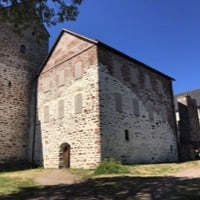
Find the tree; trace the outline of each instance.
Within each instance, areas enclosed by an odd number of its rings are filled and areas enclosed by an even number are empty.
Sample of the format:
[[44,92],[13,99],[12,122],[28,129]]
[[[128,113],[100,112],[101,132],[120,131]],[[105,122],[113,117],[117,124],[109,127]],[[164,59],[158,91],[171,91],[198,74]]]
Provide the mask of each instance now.
[[21,28],[25,28],[29,26],[30,22],[35,18],[39,18],[39,20],[48,26],[56,25],[57,24],[66,21],[71,21],[75,20],[79,13],[79,9],[78,8],[80,4],[81,4],[83,0],[0,0],[0,21],[6,22],[7,21],[16,25],[20,24]]

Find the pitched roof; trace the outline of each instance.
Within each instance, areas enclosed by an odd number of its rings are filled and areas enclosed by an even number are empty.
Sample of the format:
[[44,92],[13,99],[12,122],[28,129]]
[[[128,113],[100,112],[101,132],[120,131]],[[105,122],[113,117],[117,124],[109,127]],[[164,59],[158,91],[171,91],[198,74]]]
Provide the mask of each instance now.
[[51,55],[57,45],[57,44],[61,37],[64,33],[67,33],[74,36],[91,43],[96,44],[96,45],[107,49],[114,52],[115,53],[129,60],[130,61],[134,62],[141,65],[150,70],[171,80],[175,80],[175,79],[153,68],[133,58],[110,46],[98,40],[96,40],[89,38],[77,33],[71,31],[66,29],[62,29],[62,30],[56,40],[53,46],[43,64],[44,65],[42,65],[38,75],[38,77]]

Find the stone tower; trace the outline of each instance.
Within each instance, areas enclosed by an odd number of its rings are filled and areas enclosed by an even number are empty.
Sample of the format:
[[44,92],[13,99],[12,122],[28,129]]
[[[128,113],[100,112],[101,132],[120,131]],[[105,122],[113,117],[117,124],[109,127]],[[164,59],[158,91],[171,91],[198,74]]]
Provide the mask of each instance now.
[[[21,160],[31,160],[30,149],[32,142],[31,138],[33,133],[34,127],[35,100],[36,92],[35,88],[36,84],[36,76],[42,63],[48,52],[48,42],[49,34],[43,26],[38,20],[32,20],[31,26],[20,34],[15,33],[12,28],[16,25],[0,22],[0,163]],[[45,39],[41,39],[38,44],[38,35],[43,35]]]

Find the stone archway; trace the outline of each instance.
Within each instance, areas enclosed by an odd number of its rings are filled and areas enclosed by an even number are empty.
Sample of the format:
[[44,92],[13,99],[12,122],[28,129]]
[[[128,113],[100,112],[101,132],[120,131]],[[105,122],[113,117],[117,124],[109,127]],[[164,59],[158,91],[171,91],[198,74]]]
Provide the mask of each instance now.
[[70,145],[68,143],[64,143],[60,145],[59,154],[59,168],[69,168],[70,166]]

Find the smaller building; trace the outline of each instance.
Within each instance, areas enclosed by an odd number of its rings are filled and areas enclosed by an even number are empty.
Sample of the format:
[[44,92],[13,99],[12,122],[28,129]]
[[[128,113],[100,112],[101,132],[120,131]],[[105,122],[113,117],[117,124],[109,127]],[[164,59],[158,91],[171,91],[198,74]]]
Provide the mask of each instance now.
[[177,104],[176,109],[176,114],[178,129],[179,135],[180,159],[183,161],[191,160],[200,159],[200,106],[200,90],[198,89],[199,90],[195,90],[176,95]]

